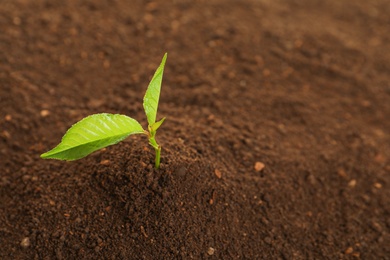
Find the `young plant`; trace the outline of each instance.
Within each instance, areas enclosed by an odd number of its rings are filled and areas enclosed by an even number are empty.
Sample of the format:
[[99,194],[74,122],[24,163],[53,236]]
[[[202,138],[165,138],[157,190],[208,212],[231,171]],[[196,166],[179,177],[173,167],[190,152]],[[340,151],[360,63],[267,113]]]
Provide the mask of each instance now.
[[146,91],[143,101],[143,105],[146,115],[148,123],[148,129],[144,130],[142,126],[136,120],[125,115],[104,113],[96,114],[86,117],[75,124],[66,132],[61,141],[55,148],[41,155],[42,159],[75,160],[80,159],[100,149],[117,143],[123,140],[133,134],[142,134],[147,135],[150,144],[155,150],[155,168],[159,169],[160,161],[161,147],[155,139],[157,131],[164,121],[165,117],[156,122],[156,118],[165,63],[167,58],[166,52],[161,63],[157,69]]

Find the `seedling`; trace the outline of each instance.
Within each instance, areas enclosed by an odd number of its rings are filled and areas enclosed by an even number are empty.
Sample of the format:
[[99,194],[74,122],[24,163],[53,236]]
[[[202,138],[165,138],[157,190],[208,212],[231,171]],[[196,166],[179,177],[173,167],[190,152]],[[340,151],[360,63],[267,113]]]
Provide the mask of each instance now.
[[147,136],[149,140],[149,144],[155,149],[155,168],[159,169],[160,161],[161,147],[155,139],[157,131],[164,121],[165,117],[156,122],[157,112],[164,68],[167,57],[166,52],[161,63],[150,82],[145,94],[143,101],[143,105],[148,123],[148,127],[145,131],[140,123],[134,119],[125,115],[117,114],[101,113],[88,116],[84,118],[69,128],[58,145],[51,150],[41,155],[42,159],[75,160],[80,159],[98,150],[111,145],[116,144],[133,134],[143,134]]

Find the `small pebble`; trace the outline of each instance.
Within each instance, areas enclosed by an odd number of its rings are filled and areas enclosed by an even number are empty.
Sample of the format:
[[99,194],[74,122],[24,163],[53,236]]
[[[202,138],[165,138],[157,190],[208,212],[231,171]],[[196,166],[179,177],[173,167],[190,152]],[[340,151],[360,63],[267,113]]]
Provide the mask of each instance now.
[[352,179],[348,184],[349,187],[355,187],[357,182],[355,179]]
[[260,162],[256,162],[254,166],[255,171],[259,172],[263,170],[265,167],[264,163]]
[[211,247],[209,247],[207,251],[207,254],[211,256],[212,255],[215,253],[215,249]]
[[380,183],[375,183],[374,186],[375,188],[380,189],[382,188],[382,184]]
[[215,174],[217,178],[221,179],[222,175],[221,171],[220,171],[217,169],[215,169]]
[[5,120],[7,121],[11,121],[12,120],[12,116],[8,114],[5,116]]
[[338,173],[339,176],[343,178],[347,178],[348,177],[346,171],[343,169],[338,169],[337,173]]
[[47,110],[42,110],[41,109],[40,114],[42,117],[46,117],[51,113]]
[[345,254],[351,254],[353,252],[353,248],[352,247],[348,247],[345,251]]
[[110,161],[108,160],[103,160],[99,163],[102,165],[109,165],[110,163]]
[[24,237],[26,238],[23,238],[20,244],[23,248],[28,248],[31,244],[29,237]]

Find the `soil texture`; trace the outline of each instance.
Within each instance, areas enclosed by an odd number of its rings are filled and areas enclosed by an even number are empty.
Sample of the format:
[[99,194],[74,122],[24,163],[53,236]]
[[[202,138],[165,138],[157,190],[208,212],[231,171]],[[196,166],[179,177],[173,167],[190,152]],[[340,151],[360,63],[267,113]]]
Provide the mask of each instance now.
[[[357,1],[270,0],[156,1],[97,0],[91,1],[29,0],[1,0],[0,8],[0,259],[390,259],[390,2],[385,0]],[[168,53],[157,119],[168,117],[156,135],[162,147],[162,164],[160,170],[154,170],[154,152],[143,136],[136,136],[77,161],[67,162],[40,159],[39,155],[57,145],[68,127],[87,115],[104,112],[126,114],[147,125],[141,102],[148,83],[165,52]]]

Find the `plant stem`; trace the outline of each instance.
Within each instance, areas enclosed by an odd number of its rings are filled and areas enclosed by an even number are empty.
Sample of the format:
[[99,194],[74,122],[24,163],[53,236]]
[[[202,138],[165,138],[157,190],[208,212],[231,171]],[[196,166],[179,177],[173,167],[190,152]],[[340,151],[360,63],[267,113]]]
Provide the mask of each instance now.
[[160,147],[159,145],[157,149],[155,149],[156,153],[155,162],[155,168],[158,169],[159,169],[160,163],[161,145]]
[[149,143],[155,150],[156,155],[155,158],[155,168],[159,170],[160,162],[161,146],[157,143],[154,136],[155,136],[155,132],[154,132],[149,139]]

